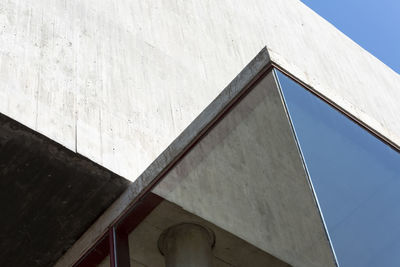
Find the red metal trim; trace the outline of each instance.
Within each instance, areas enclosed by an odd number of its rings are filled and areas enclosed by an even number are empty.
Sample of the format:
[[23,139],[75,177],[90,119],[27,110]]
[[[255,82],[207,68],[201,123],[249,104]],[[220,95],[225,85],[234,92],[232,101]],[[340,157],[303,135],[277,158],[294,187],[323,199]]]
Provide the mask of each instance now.
[[105,234],[95,245],[95,246],[80,258],[73,266],[74,267],[95,267],[99,265],[109,253],[109,245],[108,238],[109,240],[108,234]]
[[115,225],[114,227],[110,228],[109,234],[110,238],[109,237],[110,243],[110,266],[113,267],[130,267],[129,245],[128,238],[128,234],[123,233],[119,232]]
[[115,237],[115,228],[113,227],[111,227],[108,232],[109,241],[110,263],[110,267],[116,267],[116,259],[117,255],[116,254]]
[[120,219],[118,224],[113,225],[103,237],[84,255],[72,267],[96,267],[102,262],[107,255],[110,255],[110,267],[130,267],[129,249],[128,234],[132,231],[157,207],[164,199],[157,195],[150,192],[126,213],[125,216]]
[[122,234],[128,234],[136,228],[144,219],[146,217],[165,199],[155,194],[150,192],[141,200],[127,212],[127,213],[120,221],[118,225],[118,232]]
[[110,267],[130,267],[129,244],[128,238],[128,234],[136,228],[164,199],[155,194],[149,193],[140,201],[121,219],[119,223],[110,228],[108,234],[109,238],[110,256]]
[[118,231],[116,232],[117,256],[117,266],[115,267],[130,267],[130,262],[129,247],[128,234],[122,234]]

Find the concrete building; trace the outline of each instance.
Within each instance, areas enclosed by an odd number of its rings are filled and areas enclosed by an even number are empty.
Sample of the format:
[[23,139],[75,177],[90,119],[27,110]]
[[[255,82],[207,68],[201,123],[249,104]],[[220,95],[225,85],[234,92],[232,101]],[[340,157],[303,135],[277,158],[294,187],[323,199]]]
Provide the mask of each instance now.
[[169,266],[297,266],[301,267],[340,266],[400,266],[400,210],[397,206],[400,200],[400,104],[400,76],[371,55],[297,0],[203,1],[140,1],[130,0],[108,1],[53,1],[45,0],[25,2],[9,0],[0,3],[0,192],[2,206],[0,266]]

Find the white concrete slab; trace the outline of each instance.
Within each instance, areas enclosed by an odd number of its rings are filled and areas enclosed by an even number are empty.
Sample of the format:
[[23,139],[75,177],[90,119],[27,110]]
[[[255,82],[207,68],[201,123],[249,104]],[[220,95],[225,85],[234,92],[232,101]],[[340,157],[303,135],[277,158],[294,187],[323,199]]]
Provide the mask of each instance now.
[[338,105],[395,145],[400,146],[400,104],[400,76],[357,45],[297,0],[199,1],[150,0],[146,1],[128,0],[108,1],[100,0],[74,1],[55,0],[26,1],[4,0],[0,5],[0,112],[17,120],[119,174],[133,181],[216,96],[241,69],[266,45],[273,61],[308,85],[320,94]]
[[157,179],[161,178],[167,169],[173,166],[177,159],[187,152],[195,142],[201,138],[208,129],[213,126],[216,120],[221,116],[242,96],[255,84],[257,80],[267,72],[271,71],[271,62],[267,50],[263,49],[231,82],[220,94],[174,141],[157,158],[129,187],[98,219],[64,255],[59,260],[56,265],[61,267],[66,266],[70,266],[90,249],[93,245],[108,229],[111,224],[119,219],[125,211],[129,210],[140,197],[143,196],[144,191],[148,190],[153,186]]

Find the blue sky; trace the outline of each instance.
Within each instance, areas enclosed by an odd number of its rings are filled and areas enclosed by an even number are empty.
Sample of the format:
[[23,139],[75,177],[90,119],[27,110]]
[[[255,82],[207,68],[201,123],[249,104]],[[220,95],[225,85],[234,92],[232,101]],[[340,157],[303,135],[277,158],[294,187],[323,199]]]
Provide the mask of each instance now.
[[352,39],[361,46],[394,70],[400,74],[400,0],[302,0],[302,2],[308,6],[331,23],[337,28]]

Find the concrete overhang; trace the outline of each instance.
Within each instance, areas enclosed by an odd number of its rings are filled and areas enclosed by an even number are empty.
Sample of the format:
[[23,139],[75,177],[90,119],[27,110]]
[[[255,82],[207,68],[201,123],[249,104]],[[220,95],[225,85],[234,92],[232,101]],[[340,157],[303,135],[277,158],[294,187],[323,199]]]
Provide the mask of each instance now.
[[[277,84],[272,72],[274,64],[271,60],[267,49],[264,48],[235,78],[220,94],[164,151],[129,187],[85,233],[58,262],[56,266],[69,266],[84,255],[107,231],[110,226],[116,223],[142,199],[151,191],[176,204],[186,210],[209,221],[293,266],[335,266],[335,259],[311,188]],[[235,127],[230,130],[225,129],[226,134],[216,134],[217,140],[208,141],[220,127],[233,127],[224,125],[225,121],[229,126],[230,120],[245,123],[244,133],[237,133],[244,147],[248,144],[253,144],[252,148],[248,147],[246,157],[251,160],[252,156],[256,167],[255,177],[261,178],[261,185],[253,182],[250,173],[242,174],[242,170],[249,170],[248,163],[231,162],[228,155],[235,154],[234,146],[223,143],[225,136],[235,136],[231,132],[241,127]],[[236,203],[230,199],[233,195],[242,193],[237,181],[232,184],[229,179],[235,175],[222,167],[230,163],[241,167],[237,169],[239,175],[247,178],[241,180],[248,184],[254,183],[248,198],[244,198],[236,207],[244,206],[253,207],[255,201],[264,207],[269,206],[267,217],[252,217],[252,209],[241,209],[243,218],[236,217],[238,211],[234,210],[236,206],[216,210],[212,203],[218,202],[220,197],[225,198],[224,203]],[[226,155],[226,161],[207,161],[209,153],[219,153],[219,157]],[[220,195],[210,195],[208,191],[202,191],[199,181],[215,189]],[[196,178],[206,171],[215,170],[217,177],[208,175],[200,180]],[[250,217],[253,226],[238,228],[235,224],[244,226]],[[219,151],[218,146],[233,147],[231,151]],[[202,163],[207,163],[202,167],[198,167],[196,157]],[[182,189],[176,182],[182,180],[185,184]],[[252,109],[259,106],[258,115],[254,114]],[[197,196],[197,200],[204,197],[205,201],[195,201],[192,196]],[[208,148],[204,143],[211,142],[212,146]],[[257,165],[260,160],[266,164]],[[252,123],[247,118],[256,119]],[[257,136],[252,136],[249,132],[254,132]],[[238,185],[238,191],[232,191]],[[266,176],[259,176],[263,172]]]
[[[75,0],[71,5],[55,2],[35,1],[18,5],[11,1],[6,4],[0,22],[3,26],[1,60],[2,67],[0,85],[5,89],[0,92],[0,112],[59,143],[74,152],[58,147],[72,158],[77,157],[92,166],[98,166],[84,157],[134,182],[128,189],[79,240],[59,262],[59,267],[72,262],[80,255],[147,190],[186,152],[236,99],[244,89],[259,77],[260,73],[274,65],[322,98],[395,147],[400,147],[399,98],[400,76],[364,50],[297,0],[225,2],[223,7],[213,9],[215,2],[185,1],[182,7],[176,2],[154,1],[144,2],[136,1],[118,2],[119,8],[115,2],[90,0],[84,3]],[[177,136],[264,45],[268,46],[181,135]],[[173,139],[174,141],[157,159],[153,161]]]
[[298,0],[256,0],[236,2],[224,1],[218,4],[213,1],[107,1],[89,0],[85,2],[73,1],[66,6],[62,1],[55,2],[45,0],[20,3],[14,0],[3,4],[0,16],[1,39],[0,112],[133,182],[154,160],[218,94],[263,47],[267,46],[272,61],[308,87],[395,147],[400,147],[400,123],[398,119],[400,112],[400,76],[328,23]]

